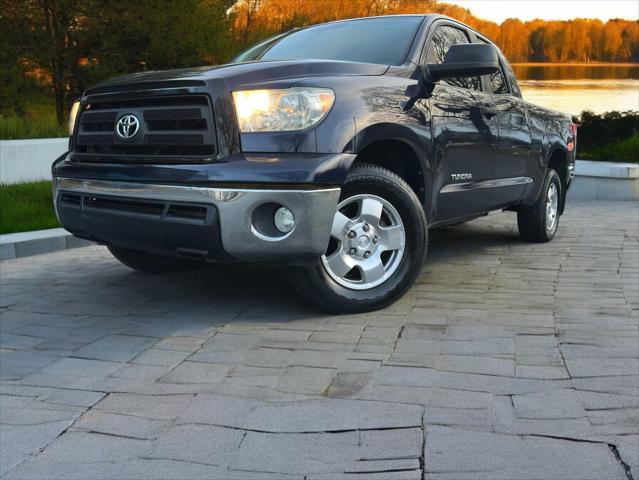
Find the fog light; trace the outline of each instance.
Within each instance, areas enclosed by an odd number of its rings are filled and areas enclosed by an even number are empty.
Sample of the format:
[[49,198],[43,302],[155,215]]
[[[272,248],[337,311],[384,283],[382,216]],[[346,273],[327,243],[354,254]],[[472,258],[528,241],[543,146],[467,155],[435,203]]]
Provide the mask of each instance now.
[[294,229],[295,223],[294,215],[290,210],[285,207],[281,207],[276,210],[274,217],[274,223],[276,227],[280,232],[284,233],[288,233]]

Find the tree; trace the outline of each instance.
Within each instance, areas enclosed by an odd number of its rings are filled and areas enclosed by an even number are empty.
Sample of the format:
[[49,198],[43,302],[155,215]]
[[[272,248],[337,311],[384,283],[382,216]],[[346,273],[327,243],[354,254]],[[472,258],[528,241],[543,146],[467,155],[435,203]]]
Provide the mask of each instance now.
[[57,120],[63,124],[71,101],[87,87],[108,77],[150,69],[167,69],[225,62],[250,44],[292,28],[339,19],[373,15],[412,13],[438,13],[450,16],[468,24],[496,42],[511,61],[639,61],[639,21],[611,20],[604,24],[598,20],[579,19],[561,22],[507,20],[500,25],[475,17],[470,10],[443,1],[427,0],[172,0],[0,0],[0,86],[0,110],[21,113],[24,109],[25,100],[44,88],[55,100]]
[[2,0],[3,23],[7,24],[7,29],[4,33],[7,37],[7,44],[12,45],[19,62],[47,78],[54,95],[57,121],[63,125],[70,100],[69,92],[73,90],[77,78],[82,41],[84,32],[82,26],[84,13],[92,8],[93,1],[67,0],[24,0],[18,1]]
[[165,3],[154,0],[138,0],[134,2],[122,2],[118,0],[103,1],[100,15],[96,15],[92,20],[88,49],[92,54],[86,56],[87,68],[91,71],[92,81],[114,75],[145,70],[170,69],[202,65],[204,58],[217,63],[226,60],[224,50],[228,25],[225,9],[232,2],[220,0],[181,0],[177,2],[165,2],[171,8],[161,8]]
[[13,55],[12,65],[26,65],[31,72],[37,72],[50,87],[55,99],[56,116],[59,123],[63,124],[72,101],[90,84],[115,75],[149,69],[179,68],[200,65],[206,60],[217,63],[227,59],[228,25],[227,11],[233,0],[180,0],[176,2],[147,0],[124,2],[113,0],[1,0],[2,4],[2,22],[6,45],[15,45],[15,50],[2,55]]
[[24,116],[24,98],[28,96],[37,90],[37,84],[28,74],[29,67],[23,60],[21,49],[16,43],[11,19],[2,0],[0,12],[0,43],[0,51],[0,86],[0,112],[20,116]]
[[525,24],[517,19],[507,19],[501,24],[498,42],[503,50],[504,55],[511,61],[516,62],[526,61],[530,55],[530,32]]

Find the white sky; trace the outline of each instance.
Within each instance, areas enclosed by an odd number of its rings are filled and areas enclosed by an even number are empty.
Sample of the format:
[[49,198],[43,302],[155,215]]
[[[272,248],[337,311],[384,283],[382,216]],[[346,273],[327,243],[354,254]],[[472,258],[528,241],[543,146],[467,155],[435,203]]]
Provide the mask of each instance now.
[[447,3],[451,3],[470,9],[475,16],[500,23],[508,18],[518,18],[525,21],[537,18],[548,20],[564,20],[576,18],[598,18],[605,22],[611,18],[621,18],[633,20],[639,19],[639,0],[441,0]]

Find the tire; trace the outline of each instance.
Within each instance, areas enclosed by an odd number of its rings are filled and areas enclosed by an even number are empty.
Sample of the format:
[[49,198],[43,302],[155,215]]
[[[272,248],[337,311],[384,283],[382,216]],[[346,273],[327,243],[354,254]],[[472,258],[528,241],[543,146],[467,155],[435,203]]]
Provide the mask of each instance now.
[[426,255],[428,233],[424,211],[417,196],[404,180],[384,168],[362,163],[352,168],[342,189],[327,252],[315,266],[292,268],[291,275],[294,286],[302,296],[326,310],[336,313],[356,313],[376,310],[390,305],[403,295],[414,282],[420,271]]
[[561,201],[563,193],[560,179],[558,173],[553,169],[549,169],[546,174],[540,197],[534,205],[530,206],[523,206],[518,209],[517,214],[518,229],[522,240],[539,243],[547,242],[553,239],[557,231],[559,222]]
[[171,272],[196,268],[201,264],[199,262],[171,257],[151,254],[146,252],[109,245],[107,247],[113,256],[124,265],[136,271],[144,273],[160,273]]

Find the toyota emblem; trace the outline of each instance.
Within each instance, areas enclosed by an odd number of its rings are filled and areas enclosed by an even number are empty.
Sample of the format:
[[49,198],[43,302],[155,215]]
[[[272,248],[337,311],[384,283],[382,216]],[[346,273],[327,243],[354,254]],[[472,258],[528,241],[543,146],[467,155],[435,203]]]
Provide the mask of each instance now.
[[140,124],[139,120],[134,114],[128,114],[121,117],[118,121],[116,125],[116,132],[118,136],[124,139],[129,139],[135,136],[139,130]]

